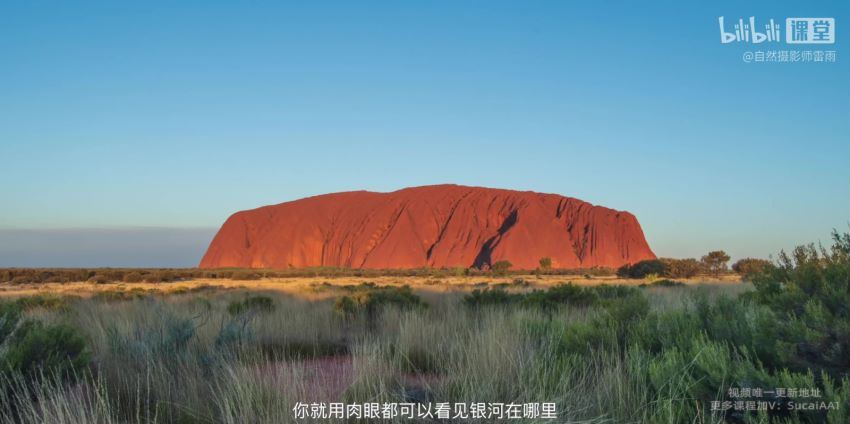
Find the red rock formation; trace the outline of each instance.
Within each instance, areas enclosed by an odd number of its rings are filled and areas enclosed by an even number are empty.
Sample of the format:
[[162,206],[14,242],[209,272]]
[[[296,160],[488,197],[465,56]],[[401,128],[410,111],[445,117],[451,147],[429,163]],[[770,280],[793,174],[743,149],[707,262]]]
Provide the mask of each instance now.
[[640,225],[632,214],[597,206],[572,198],[557,195],[452,185],[437,185],[409,188],[389,193],[361,191],[327,194],[235,213],[226,221],[213,240],[200,264],[200,268],[235,267],[271,268],[326,266],[361,268],[482,267],[503,259],[510,261],[515,269],[534,269],[541,257],[550,257],[555,268],[615,267],[655,257],[644,238]]

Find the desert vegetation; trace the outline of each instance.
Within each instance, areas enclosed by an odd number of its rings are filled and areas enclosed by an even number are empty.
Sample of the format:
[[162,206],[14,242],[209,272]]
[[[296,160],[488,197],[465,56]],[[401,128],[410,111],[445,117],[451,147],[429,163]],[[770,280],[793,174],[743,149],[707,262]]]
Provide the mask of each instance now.
[[[86,282],[101,284],[121,282],[126,283],[165,283],[197,280],[195,279],[250,281],[273,278],[341,278],[352,277],[369,278],[392,277],[419,277],[442,278],[453,277],[522,276],[527,274],[553,276],[617,277],[635,279],[644,279],[648,277],[667,278],[691,278],[701,276],[717,277],[729,273],[728,265],[729,257],[722,250],[708,253],[700,260],[692,258],[677,259],[673,258],[662,258],[639,261],[616,269],[602,267],[582,268],[554,268],[552,258],[540,257],[538,267],[530,270],[514,268],[509,260],[500,260],[481,268],[471,267],[392,269],[367,269],[324,267],[269,269],[222,268],[216,269],[181,268],[146,269],[136,268],[10,268],[0,269],[0,284],[18,285],[23,284]],[[732,265],[732,271],[745,278],[755,275],[771,262],[763,259],[744,258]]]
[[[803,246],[748,274],[749,284],[684,284],[668,277],[646,280],[638,286],[563,283],[541,288],[521,277],[438,292],[397,285],[325,283],[313,288],[326,296],[311,300],[287,293],[206,286],[178,290],[108,289],[83,297],[42,294],[6,300],[0,308],[0,421],[28,423],[192,423],[293,422],[296,402],[555,402],[559,422],[846,423],[850,417],[850,316],[850,235],[837,235],[830,249]],[[713,408],[714,402],[770,401],[775,409],[755,411]],[[132,270],[115,279],[145,279],[148,272]],[[795,409],[819,401],[824,408]],[[665,275],[651,263],[649,274]],[[172,271],[174,279],[191,277]],[[755,389],[772,392],[755,397]]]

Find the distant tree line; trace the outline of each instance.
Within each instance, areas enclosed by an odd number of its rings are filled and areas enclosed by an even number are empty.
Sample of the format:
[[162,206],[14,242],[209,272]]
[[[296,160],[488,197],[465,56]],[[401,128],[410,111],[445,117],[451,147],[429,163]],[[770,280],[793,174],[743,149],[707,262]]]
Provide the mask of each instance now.
[[[439,278],[469,276],[502,276],[527,274],[529,270],[514,269],[509,260],[498,260],[485,269],[471,267],[392,269],[366,269],[331,267],[321,267],[278,269],[223,268],[219,269],[179,268],[12,268],[0,269],[0,283],[16,284],[81,282],[102,283],[118,282],[133,283],[164,283],[197,279],[255,280],[270,278],[324,277],[328,278],[347,277],[422,277]],[[548,257],[539,258],[539,267],[529,272],[541,275],[583,275],[587,278],[616,275],[622,278],[646,278],[653,275],[666,278],[687,278],[702,274],[720,275],[729,272],[728,264],[729,256],[722,251],[714,251],[704,256],[699,260],[691,258],[685,259],[662,258],[642,261],[624,266],[616,270],[605,267],[575,268],[553,268],[553,260]],[[732,265],[732,270],[747,279],[763,270],[771,262],[761,259],[745,258]]]
[[[636,263],[622,266],[616,272],[618,277],[640,279],[654,276],[668,278],[690,278],[699,275],[711,275],[715,277],[730,273],[728,263],[731,257],[722,250],[708,252],[698,260],[694,258],[677,259],[671,258],[663,258],[640,261]],[[754,276],[764,271],[772,262],[763,259],[745,258],[736,262],[732,265],[731,270],[741,276],[743,280],[750,280]]]

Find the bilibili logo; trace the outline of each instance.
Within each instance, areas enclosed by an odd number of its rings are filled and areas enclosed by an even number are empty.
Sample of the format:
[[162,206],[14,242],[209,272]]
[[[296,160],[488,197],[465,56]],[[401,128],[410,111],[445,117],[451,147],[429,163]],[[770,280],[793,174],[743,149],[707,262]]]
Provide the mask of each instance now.
[[[757,22],[756,18],[752,16],[746,20],[740,18],[727,29],[725,17],[720,16],[718,20],[721,44],[734,43],[750,43],[754,44],[767,43],[782,43],[781,28],[777,23],[775,19],[771,18],[765,22]],[[785,19],[785,35],[784,40],[786,44],[835,44],[835,18],[808,18],[794,17]]]

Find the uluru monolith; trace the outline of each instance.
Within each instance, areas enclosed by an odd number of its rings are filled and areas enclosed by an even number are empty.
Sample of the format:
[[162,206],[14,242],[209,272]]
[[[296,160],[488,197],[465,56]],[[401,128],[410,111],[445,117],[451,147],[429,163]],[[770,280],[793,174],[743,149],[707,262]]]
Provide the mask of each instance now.
[[541,258],[549,257],[554,268],[616,267],[655,257],[635,216],[627,212],[610,209],[561,195],[453,185],[434,185],[409,188],[387,193],[360,191],[326,194],[238,212],[229,217],[217,233],[200,263],[201,268],[239,267],[258,268],[281,268],[325,266],[359,268],[486,267],[500,260],[509,260],[515,269],[534,269]]

